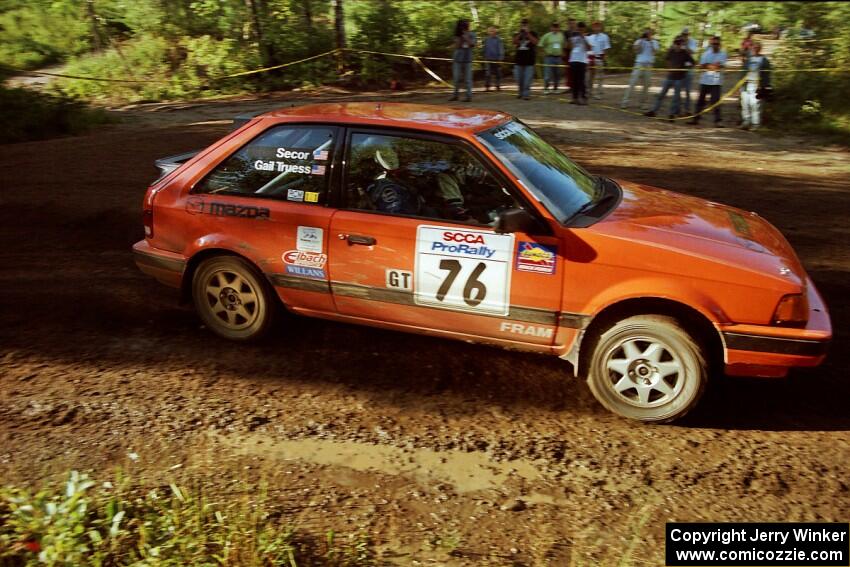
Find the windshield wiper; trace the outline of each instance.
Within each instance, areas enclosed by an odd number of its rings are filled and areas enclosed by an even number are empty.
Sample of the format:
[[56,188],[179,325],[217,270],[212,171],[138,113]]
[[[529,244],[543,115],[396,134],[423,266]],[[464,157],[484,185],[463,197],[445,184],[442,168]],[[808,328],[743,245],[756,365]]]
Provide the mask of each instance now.
[[[573,220],[594,210],[598,209],[612,201],[615,201],[618,197],[616,192],[612,191],[608,191],[595,201],[592,200],[585,203],[566,220],[564,224],[568,224]],[[605,178],[598,176],[596,178],[596,182],[600,188],[600,190],[604,190],[604,186]]]

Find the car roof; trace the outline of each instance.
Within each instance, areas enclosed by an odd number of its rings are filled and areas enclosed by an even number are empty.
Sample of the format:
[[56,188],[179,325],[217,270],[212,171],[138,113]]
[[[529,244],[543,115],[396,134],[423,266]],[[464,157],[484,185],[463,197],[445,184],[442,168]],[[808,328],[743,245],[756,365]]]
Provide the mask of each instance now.
[[513,118],[511,115],[499,111],[471,108],[392,102],[374,101],[372,102],[355,102],[310,104],[274,110],[261,116],[269,118],[318,122],[399,127],[455,134],[465,133],[469,134],[492,128]]

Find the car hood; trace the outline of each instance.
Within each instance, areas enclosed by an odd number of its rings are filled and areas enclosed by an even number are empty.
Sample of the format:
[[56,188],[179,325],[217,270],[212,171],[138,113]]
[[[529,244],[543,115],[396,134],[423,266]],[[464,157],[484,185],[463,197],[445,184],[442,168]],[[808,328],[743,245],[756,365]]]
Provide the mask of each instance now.
[[757,214],[710,201],[657,188],[618,180],[623,190],[623,198],[617,208],[595,225],[601,232],[616,231],[628,231],[630,237],[670,247],[683,249],[703,256],[740,263],[743,249],[751,253],[771,255],[781,260],[781,265],[805,282],[805,273],[791,246],[778,230]]

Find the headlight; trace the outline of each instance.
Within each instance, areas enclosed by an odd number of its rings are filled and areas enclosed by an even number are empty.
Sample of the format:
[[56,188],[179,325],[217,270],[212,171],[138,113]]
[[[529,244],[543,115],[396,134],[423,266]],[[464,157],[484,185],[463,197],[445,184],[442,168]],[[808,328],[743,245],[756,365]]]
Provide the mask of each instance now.
[[802,326],[807,322],[809,309],[806,296],[802,294],[794,294],[790,295],[785,295],[780,301],[775,311],[773,318],[773,324],[783,326]]

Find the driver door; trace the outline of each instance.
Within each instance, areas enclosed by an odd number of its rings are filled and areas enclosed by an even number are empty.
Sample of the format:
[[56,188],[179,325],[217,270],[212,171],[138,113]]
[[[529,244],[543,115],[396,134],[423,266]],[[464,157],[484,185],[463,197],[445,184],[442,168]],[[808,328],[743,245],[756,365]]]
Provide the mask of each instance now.
[[[551,346],[555,337],[563,270],[555,238],[521,233],[497,235],[489,225],[501,209],[524,206],[486,161],[459,140],[384,131],[356,130],[349,133],[343,183],[344,206],[332,216],[329,234],[329,278],[338,313],[375,322],[385,322],[462,337],[482,337]],[[401,195],[405,203],[417,203],[403,210],[388,211],[383,199],[397,202]],[[379,180],[396,194],[377,195],[369,189]],[[382,156],[395,155],[391,160],[374,158],[380,150]]]

